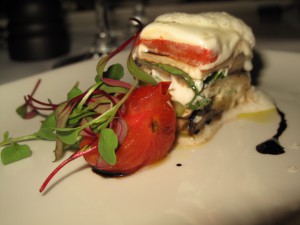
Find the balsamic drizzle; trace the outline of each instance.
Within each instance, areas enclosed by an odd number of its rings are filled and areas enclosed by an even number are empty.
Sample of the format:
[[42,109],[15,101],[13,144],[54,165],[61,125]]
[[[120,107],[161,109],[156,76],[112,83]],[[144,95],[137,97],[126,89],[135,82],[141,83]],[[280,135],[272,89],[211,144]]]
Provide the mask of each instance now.
[[280,145],[279,140],[279,138],[287,128],[287,122],[285,116],[285,115],[280,109],[276,107],[276,109],[281,119],[278,127],[277,132],[272,138],[265,141],[261,143],[256,146],[256,150],[260,153],[265,154],[269,154],[276,155],[285,153],[284,148],[284,147]]

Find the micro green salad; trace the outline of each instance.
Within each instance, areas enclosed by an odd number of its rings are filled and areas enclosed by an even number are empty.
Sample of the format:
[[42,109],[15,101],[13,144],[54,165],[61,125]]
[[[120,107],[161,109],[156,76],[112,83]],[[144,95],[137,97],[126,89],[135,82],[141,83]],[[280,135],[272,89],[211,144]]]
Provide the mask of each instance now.
[[[121,80],[124,75],[124,67],[120,64],[114,64],[110,66],[105,70],[106,65],[111,58],[127,47],[130,43],[135,41],[138,35],[137,34],[126,41],[112,53],[100,59],[96,68],[97,74],[95,78],[95,83],[86,91],[80,90],[78,82],[67,94],[67,100],[59,104],[55,104],[50,101],[46,102],[42,102],[33,97],[41,81],[39,79],[31,94],[25,96],[25,103],[16,109],[17,114],[24,119],[30,119],[37,116],[44,117],[40,127],[35,133],[18,137],[12,137],[7,130],[3,135],[3,139],[0,143],[0,147],[4,147],[1,152],[1,160],[4,165],[32,156],[32,152],[29,145],[20,143],[29,140],[42,140],[55,141],[55,161],[60,160],[63,156],[65,151],[74,147],[78,147],[80,141],[83,135],[88,135],[89,133],[100,133],[100,139],[98,145],[99,152],[104,144],[106,151],[100,152],[103,158],[108,164],[112,165],[116,163],[115,151],[118,145],[118,139],[121,139],[124,134],[125,127],[121,127],[123,123],[119,122],[121,128],[119,133],[113,132],[111,128],[113,120],[115,122],[118,111],[124,102],[140,81],[150,84],[156,84],[156,81],[150,76],[141,70],[135,63],[130,52],[128,57],[127,66],[130,73],[135,79],[132,85]],[[46,117],[44,111],[51,111]],[[81,149],[84,151],[89,148]]]

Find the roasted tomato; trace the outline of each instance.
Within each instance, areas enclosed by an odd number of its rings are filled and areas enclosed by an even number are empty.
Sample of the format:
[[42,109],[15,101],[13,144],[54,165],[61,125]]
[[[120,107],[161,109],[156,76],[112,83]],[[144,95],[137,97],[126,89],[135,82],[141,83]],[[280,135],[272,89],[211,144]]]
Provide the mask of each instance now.
[[[167,91],[170,83],[161,83],[156,86],[143,86],[133,91],[133,92],[125,102],[122,109],[123,118],[128,126],[128,133],[116,152],[117,159],[117,163],[112,166],[103,161],[97,150],[84,156],[87,162],[93,166],[94,171],[104,175],[115,176],[121,176],[131,174],[133,173],[142,167],[153,163],[165,157],[171,149],[175,140],[176,126],[176,115],[170,103],[170,99],[171,97]],[[83,139],[82,146],[97,142],[94,137],[90,137]]]
[[214,62],[217,58],[219,56],[215,53],[207,49],[200,46],[190,45],[191,44],[178,43],[166,40],[160,39],[149,40],[147,39],[141,39],[138,44],[143,44],[147,46],[152,52],[157,53],[164,55],[169,56],[181,62],[184,62],[192,66],[196,66],[203,65]]

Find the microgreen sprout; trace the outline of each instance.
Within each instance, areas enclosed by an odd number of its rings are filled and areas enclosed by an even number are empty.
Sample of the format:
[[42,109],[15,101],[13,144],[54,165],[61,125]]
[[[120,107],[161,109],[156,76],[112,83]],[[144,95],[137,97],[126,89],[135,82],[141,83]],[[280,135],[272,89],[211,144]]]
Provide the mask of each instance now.
[[[137,39],[139,34],[138,33],[126,41],[118,48],[110,54],[100,59],[96,67],[97,76],[95,78],[95,83],[84,92],[79,89],[78,81],[67,94],[67,100],[59,104],[55,104],[48,100],[48,102],[43,102],[35,98],[34,95],[41,81],[40,79],[35,86],[31,94],[24,97],[25,103],[17,109],[18,114],[23,118],[32,118],[37,115],[45,117],[38,131],[32,134],[16,138],[10,137],[8,132],[5,132],[0,147],[5,146],[1,153],[2,163],[7,164],[30,156],[32,153],[28,145],[20,145],[19,142],[30,140],[50,140],[56,142],[54,152],[56,161],[62,158],[66,150],[73,146],[79,146],[84,137],[95,137],[96,142],[91,143],[78,150],[58,166],[48,177],[40,188],[41,193],[44,190],[49,182],[57,172],[67,164],[77,158],[94,151],[98,151],[103,160],[110,165],[115,165],[117,161],[115,152],[118,147],[126,135],[127,126],[122,119],[121,107],[138,84],[138,79],[151,83],[155,83],[144,72],[136,68],[133,61],[129,61],[129,70],[137,79],[131,84],[125,82],[120,80],[124,74],[124,70],[122,64],[112,64],[105,72],[105,67],[109,60]],[[44,111],[51,112],[46,115],[40,111]],[[130,52],[130,60],[132,60],[132,56]],[[118,125],[113,127],[113,123]]]

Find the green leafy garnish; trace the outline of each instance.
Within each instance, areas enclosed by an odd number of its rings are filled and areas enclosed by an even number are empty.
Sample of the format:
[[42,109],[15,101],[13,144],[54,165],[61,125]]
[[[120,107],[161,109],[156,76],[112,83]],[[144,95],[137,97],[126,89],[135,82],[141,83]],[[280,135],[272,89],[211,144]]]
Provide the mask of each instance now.
[[108,67],[108,69],[103,73],[103,77],[110,78],[116,80],[121,80],[123,78],[124,74],[124,69],[122,65],[118,63],[116,64],[114,64]]
[[[115,132],[112,128],[115,125],[111,122],[122,120],[122,111],[119,111],[120,108],[138,84],[139,80],[151,84],[158,83],[149,75],[139,69],[133,60],[131,53],[128,59],[128,69],[136,79],[132,85],[121,80],[124,75],[124,67],[120,64],[113,64],[105,71],[106,64],[110,59],[128,46],[132,42],[137,41],[138,33],[123,43],[122,45],[110,54],[101,58],[96,67],[97,76],[95,78],[95,83],[83,93],[79,88],[78,81],[67,94],[67,100],[59,104],[53,104],[49,99],[47,103],[37,100],[33,96],[40,82],[40,79],[30,95],[25,96],[25,103],[17,108],[17,112],[23,119],[31,118],[37,115],[44,117],[39,130],[32,134],[14,138],[9,136],[8,132],[4,133],[3,139],[0,143],[0,147],[5,146],[2,150],[1,157],[3,164],[7,164],[30,156],[32,153],[28,145],[19,145],[18,142],[29,140],[51,140],[56,142],[55,149],[55,161],[61,159],[65,150],[75,146],[81,148],[64,161],[51,173],[42,186],[40,191],[43,191],[50,179],[65,165],[69,162],[81,156],[91,153],[99,152],[104,161],[111,165],[115,165],[117,161],[116,154],[116,150],[119,146],[120,134]],[[41,113],[41,110],[52,110],[50,114]],[[85,143],[88,138],[92,138],[91,142]],[[126,131],[121,134],[126,136]]]
[[13,144],[14,143],[26,141],[31,140],[47,140],[52,141],[56,139],[55,132],[54,134],[54,129],[56,126],[56,122],[53,114],[50,114],[42,123],[42,124],[38,131],[32,134],[22,136],[14,138],[13,137],[9,137],[9,133],[7,131],[5,132],[3,138],[4,136],[3,141],[0,142],[0,147]]
[[5,165],[9,164],[14,162],[31,156],[32,154],[32,153],[28,145],[21,145],[15,142],[10,145],[2,149],[1,156],[2,163]]
[[56,136],[54,132],[54,128],[56,127],[56,122],[54,114],[54,112],[47,117],[46,118],[42,123],[41,127],[40,128],[35,134],[39,139],[47,140],[52,141],[56,140]]
[[118,146],[118,139],[116,135],[112,129],[108,128],[105,128],[100,131],[100,136],[98,144],[98,148],[99,152],[104,160],[109,164],[111,165],[115,165],[116,163],[116,156],[115,151]]
[[104,84],[102,84],[100,89],[107,93],[127,93],[128,91],[128,89],[123,87],[115,86],[111,86]]
[[[64,143],[67,144],[74,144],[78,139],[79,134],[83,129],[88,127],[89,126],[96,125],[99,132],[102,128],[106,128],[107,125],[111,122],[118,110],[124,102],[129,96],[137,84],[136,80],[132,86],[132,87],[120,101],[114,106],[102,114],[95,118],[80,126],[72,128],[63,127],[59,128],[56,129],[56,133],[58,138]],[[78,110],[82,108],[82,106],[78,106]]]
[[159,67],[159,68],[164,70],[172,74],[173,75],[177,76],[183,79],[192,90],[196,93],[198,93],[200,91],[195,84],[194,80],[185,72],[177,68],[173,67],[169,65],[163,64],[155,64],[155,66]]
[[188,104],[188,108],[194,110],[202,110],[208,106],[212,103],[212,99],[208,98],[205,97],[200,95],[196,95],[190,103]]
[[136,64],[133,59],[132,54],[133,53],[130,53],[127,59],[127,67],[129,71],[132,75],[134,77],[140,81],[144,82],[148,84],[155,85],[157,84],[157,81],[150,75],[145,72],[139,67]]
[[82,91],[78,88],[79,84],[79,82],[76,82],[76,83],[73,88],[69,91],[67,95],[67,99],[69,100],[82,94]]
[[211,74],[207,77],[206,78],[204,81],[204,84],[209,85],[207,84],[212,85],[219,79],[221,79],[227,76],[227,74],[226,70],[220,70]]
[[[32,109],[28,103],[29,102],[26,102],[20,106],[16,109],[16,112],[21,118],[26,119],[30,119],[38,115],[37,110],[36,111],[33,107]],[[40,78],[35,85],[30,95],[32,97],[35,93],[37,89],[41,82]]]

